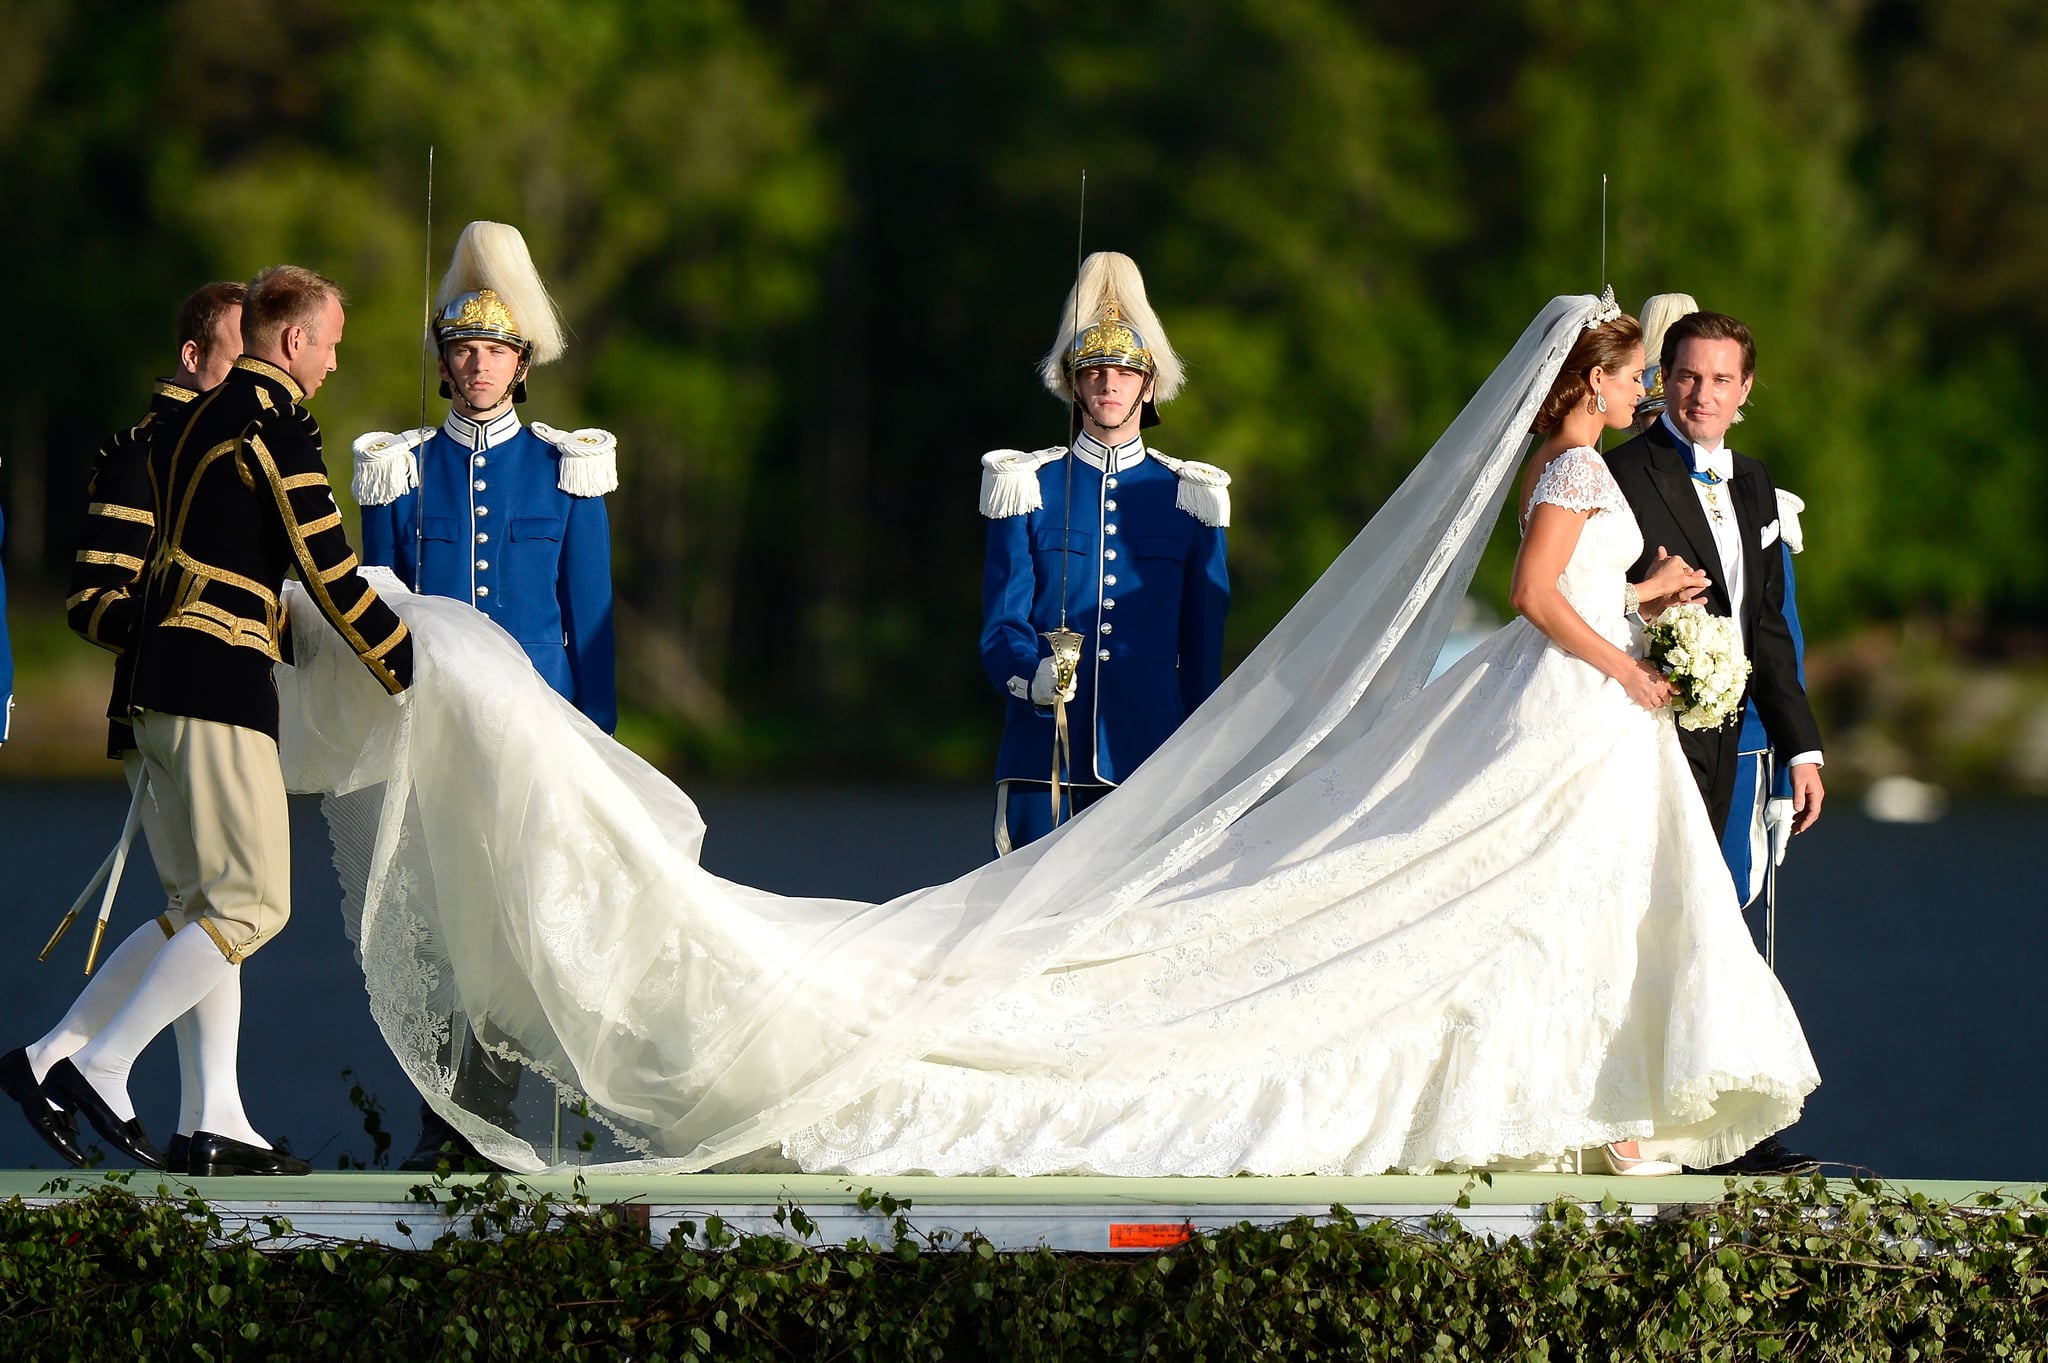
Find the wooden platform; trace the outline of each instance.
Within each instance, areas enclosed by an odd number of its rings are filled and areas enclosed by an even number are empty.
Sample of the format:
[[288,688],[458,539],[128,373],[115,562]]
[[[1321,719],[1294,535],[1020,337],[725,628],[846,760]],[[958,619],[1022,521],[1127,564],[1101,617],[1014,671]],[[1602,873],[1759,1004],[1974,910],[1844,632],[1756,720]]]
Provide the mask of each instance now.
[[[707,1219],[716,1215],[735,1233],[800,1236],[775,1218],[778,1207],[799,1206],[815,1225],[809,1243],[842,1244],[854,1238],[888,1244],[891,1217],[860,1204],[864,1193],[908,1202],[907,1220],[920,1233],[976,1231],[1000,1250],[1143,1251],[1175,1243],[1190,1231],[1327,1216],[1339,1204],[1361,1220],[1392,1219],[1419,1225],[1442,1213],[1477,1234],[1503,1237],[1528,1233],[1541,1222],[1543,1207],[1561,1197],[1597,1206],[1610,1197],[1639,1219],[1722,1197],[1727,1180],[1710,1176],[1625,1177],[1502,1173],[1487,1184],[1467,1175],[1253,1178],[854,1178],[826,1175],[592,1175],[581,1181],[580,1197],[592,1204],[620,1207],[660,1241],[683,1232],[701,1240]],[[376,1172],[317,1173],[303,1178],[228,1178],[191,1180],[136,1170],[125,1186],[133,1193],[205,1197],[230,1228],[245,1226],[282,1246],[327,1237],[424,1248],[451,1226],[444,1211],[411,1195],[428,1180],[419,1175]],[[104,1184],[107,1174],[0,1170],[0,1198],[19,1196],[32,1203],[78,1196]],[[2039,1196],[2044,1185],[1919,1180],[1890,1187],[1964,1205],[1986,1191]],[[554,1199],[569,1201],[580,1193],[574,1175],[514,1176],[515,1185]],[[272,1220],[288,1223],[289,1230],[272,1237]]]

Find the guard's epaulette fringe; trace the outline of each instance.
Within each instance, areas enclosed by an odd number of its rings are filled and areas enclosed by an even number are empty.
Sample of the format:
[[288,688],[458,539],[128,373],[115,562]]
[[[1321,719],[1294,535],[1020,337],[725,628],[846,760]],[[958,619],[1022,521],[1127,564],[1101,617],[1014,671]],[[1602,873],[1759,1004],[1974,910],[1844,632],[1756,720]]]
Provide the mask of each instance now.
[[352,444],[354,461],[351,489],[358,506],[386,506],[419,484],[417,464],[413,451],[435,433],[435,428],[423,427],[401,432],[373,431],[360,436]]
[[989,452],[983,456],[980,504],[981,513],[993,520],[1025,514],[1042,508],[1043,498],[1037,472],[1044,466],[1066,456],[1066,447],[1048,447],[1032,452],[1004,449]]
[[617,440],[613,433],[597,428],[582,428],[569,433],[537,421],[528,426],[534,435],[558,449],[558,488],[572,496],[583,497],[603,496],[619,487],[616,457]]
[[1148,447],[1148,453],[1164,467],[1175,474],[1178,480],[1176,506],[1210,527],[1224,528],[1230,525],[1229,474],[1216,466],[1196,461],[1174,459]]
[[1801,514],[1806,508],[1805,500],[1781,488],[1775,490],[1780,524],[1780,535],[1788,549],[1794,554],[1803,553],[1803,529],[1800,519]]

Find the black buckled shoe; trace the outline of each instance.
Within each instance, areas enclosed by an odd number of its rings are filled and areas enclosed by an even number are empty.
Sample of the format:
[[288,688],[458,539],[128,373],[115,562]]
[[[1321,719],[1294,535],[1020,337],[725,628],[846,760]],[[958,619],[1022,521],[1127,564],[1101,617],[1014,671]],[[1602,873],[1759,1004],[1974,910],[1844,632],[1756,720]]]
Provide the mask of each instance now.
[[69,1058],[52,1065],[43,1086],[57,1101],[69,1104],[84,1115],[102,1137],[140,1164],[157,1169],[165,1169],[165,1159],[149,1138],[139,1118],[120,1119]]
[[85,1167],[86,1159],[79,1145],[77,1124],[70,1110],[53,1107],[41,1084],[36,1081],[24,1048],[17,1048],[0,1057],[0,1089],[20,1106],[23,1114],[39,1136],[73,1166]]
[[311,1174],[311,1164],[282,1151],[250,1144],[211,1132],[195,1131],[190,1138],[186,1172],[195,1177],[251,1175],[281,1175],[290,1176]]

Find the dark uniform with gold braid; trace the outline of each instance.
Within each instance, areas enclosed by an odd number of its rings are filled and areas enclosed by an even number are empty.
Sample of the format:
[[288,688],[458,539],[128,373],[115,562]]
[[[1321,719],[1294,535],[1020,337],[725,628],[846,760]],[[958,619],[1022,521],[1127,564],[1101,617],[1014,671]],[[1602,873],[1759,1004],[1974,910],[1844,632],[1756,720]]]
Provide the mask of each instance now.
[[283,658],[282,582],[295,569],[308,596],[388,692],[396,695],[411,683],[411,646],[406,627],[361,577],[328,481],[317,422],[298,403],[303,391],[284,369],[244,355],[220,387],[199,401],[178,440],[153,447],[149,466],[159,532],[148,568],[128,708],[240,726],[277,740],[280,713],[271,666]]
[[155,527],[154,503],[149,476],[151,439],[167,432],[174,438],[181,430],[199,393],[166,380],[157,381],[148,411],[134,427],[113,437],[97,454],[88,488],[88,505],[75,558],[67,609],[68,624],[84,639],[115,654],[114,681],[107,714],[109,719],[108,757],[119,759],[134,749],[127,708],[133,665],[133,643],[139,618],[139,585]]
[[[184,919],[124,991],[125,998],[81,1048],[50,1066],[39,1087],[23,1083],[18,1051],[5,1056],[8,1094],[24,1104],[38,1092],[56,1106],[83,1114],[109,1143],[151,1167],[165,1164],[126,1098],[128,1069],[151,1038],[183,1014],[234,990],[229,1006],[200,1018],[196,1063],[232,1074],[240,1011],[236,967],[282,928],[290,913],[290,825],[276,742],[280,715],[272,669],[286,649],[283,578],[295,570],[310,601],[388,692],[401,693],[412,681],[412,648],[406,626],[359,574],[325,471],[318,426],[298,404],[305,392],[287,370],[245,353],[177,429],[145,432],[151,537],[138,596],[118,581],[141,518],[113,511],[100,516],[111,542],[79,566],[108,571],[74,606],[104,631],[133,603],[135,620],[125,702],[155,823],[151,852],[176,867]],[[310,1166],[254,1141],[214,1132],[194,1132],[191,1159],[211,1170],[303,1174]],[[328,289],[322,320],[290,323],[282,333],[285,345],[342,322],[338,291],[312,273],[282,266],[250,286],[252,301],[265,289]],[[101,474],[127,472],[126,459]]]

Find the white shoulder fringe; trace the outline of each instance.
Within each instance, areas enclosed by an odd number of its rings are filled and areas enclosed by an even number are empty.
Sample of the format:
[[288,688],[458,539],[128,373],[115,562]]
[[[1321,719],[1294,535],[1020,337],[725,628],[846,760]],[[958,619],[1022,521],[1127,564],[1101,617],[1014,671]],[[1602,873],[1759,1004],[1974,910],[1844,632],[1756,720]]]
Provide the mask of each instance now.
[[1807,505],[1803,499],[1783,489],[1776,489],[1781,537],[1791,552],[1797,554],[1803,552],[1803,531],[1799,517]]
[[1066,455],[1066,447],[1050,447],[1036,451],[998,450],[984,454],[979,508],[984,516],[997,520],[1041,509],[1043,502],[1038,470]]
[[616,461],[617,438],[610,432],[595,428],[584,428],[568,433],[535,420],[529,427],[536,436],[557,448],[560,453],[557,487],[570,495],[580,497],[600,496],[615,490],[619,484]]
[[1230,476],[1218,467],[1200,462],[1173,459],[1147,447],[1152,457],[1177,476],[1179,483],[1175,507],[1192,515],[1203,524],[1218,528],[1229,527],[1231,517],[1229,492]]
[[412,451],[437,432],[436,428],[424,427],[396,433],[379,431],[364,433],[352,443],[354,462],[351,489],[358,506],[385,506],[418,485],[417,463]]

